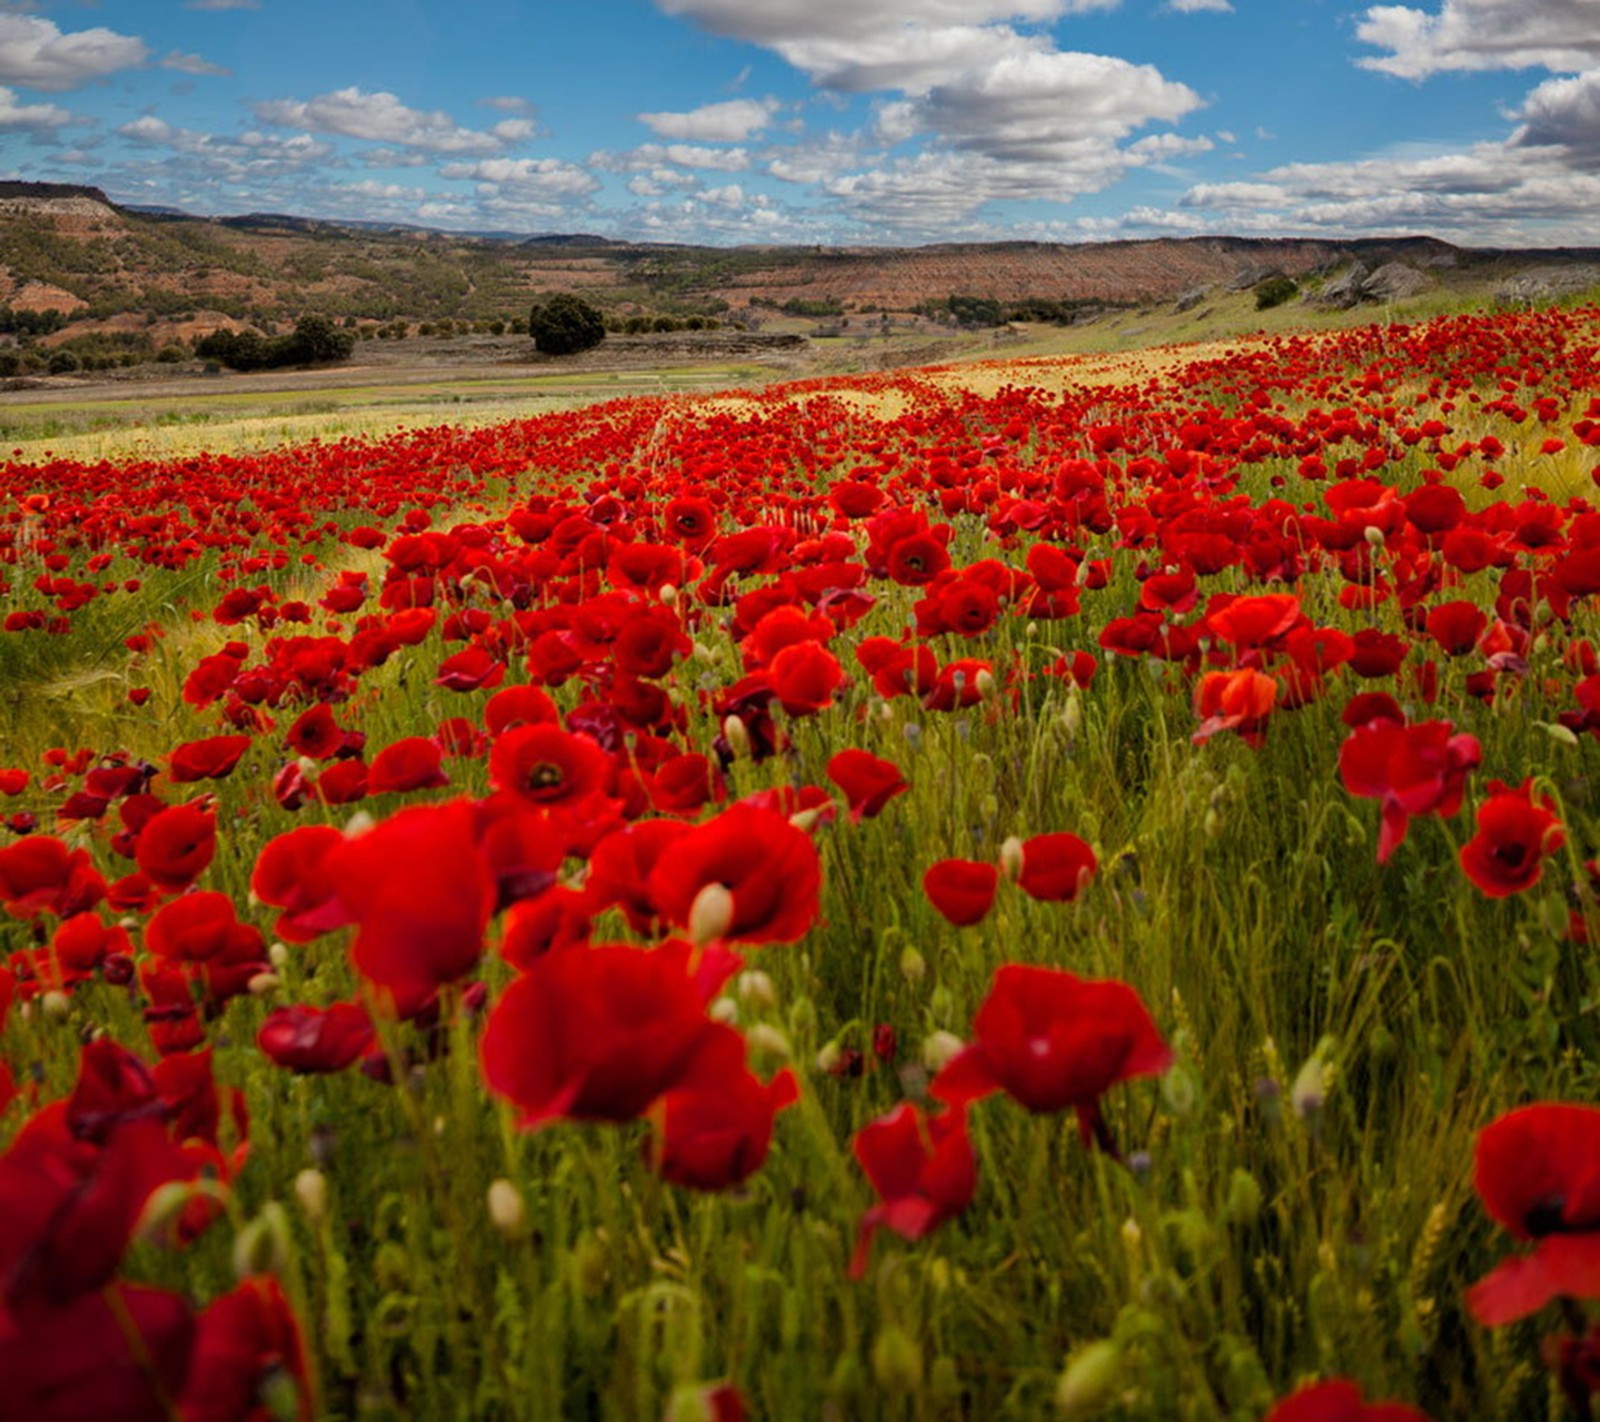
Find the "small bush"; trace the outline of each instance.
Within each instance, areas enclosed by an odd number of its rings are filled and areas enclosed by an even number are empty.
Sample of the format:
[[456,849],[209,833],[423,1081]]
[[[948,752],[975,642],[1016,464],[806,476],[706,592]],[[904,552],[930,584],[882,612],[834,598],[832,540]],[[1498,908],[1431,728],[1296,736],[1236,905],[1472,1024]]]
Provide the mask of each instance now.
[[603,341],[606,333],[604,318],[599,310],[571,293],[557,293],[533,305],[529,319],[529,329],[537,350],[554,355],[572,354],[594,347]]
[[1255,287],[1256,307],[1258,311],[1272,308],[1283,304],[1293,298],[1299,292],[1299,287],[1293,279],[1283,275],[1278,275],[1266,279]]

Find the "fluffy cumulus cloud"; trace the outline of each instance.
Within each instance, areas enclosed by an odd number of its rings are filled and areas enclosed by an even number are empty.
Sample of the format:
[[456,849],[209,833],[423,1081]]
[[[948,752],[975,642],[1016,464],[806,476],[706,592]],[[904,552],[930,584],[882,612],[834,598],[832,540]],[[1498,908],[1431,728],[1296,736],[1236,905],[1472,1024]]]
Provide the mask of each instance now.
[[210,63],[197,54],[186,53],[174,50],[161,60],[161,67],[198,77],[227,77],[232,72],[223,67]]
[[1361,59],[1364,67],[1411,79],[1422,79],[1439,72],[1539,68],[1572,73],[1600,63],[1600,15],[1594,0],[1445,0],[1437,11],[1390,5],[1370,7],[1357,27],[1357,38],[1388,53]]
[[[1272,235],[1313,231],[1331,235],[1424,232],[1471,242],[1489,239],[1506,246],[1585,242],[1592,239],[1591,215],[1600,203],[1600,174],[1575,172],[1560,149],[1523,147],[1511,142],[1479,144],[1462,151],[1412,156],[1375,157],[1356,161],[1286,165],[1261,173],[1258,181],[1194,185],[1184,197],[1168,226],[1193,231],[1232,231]],[[1150,225],[1150,213],[1133,213],[1128,221]]]
[[[996,201],[1064,200],[1108,187],[1130,168],[1155,159],[1122,146],[1142,127],[1177,122],[1202,105],[1198,94],[1147,64],[1058,48],[1048,27],[1070,15],[1117,8],[1118,0],[833,0],[773,0],[755,7],[742,0],[656,0],[660,8],[713,32],[766,46],[827,92],[878,95],[871,131],[821,148],[811,142],[773,147],[761,156],[767,173],[776,179],[814,185],[846,215],[902,236],[933,234]],[[1201,149],[1171,149],[1168,158]]]
[[13,12],[0,12],[0,82],[37,90],[68,90],[111,73],[143,64],[150,54],[144,41],[100,27],[64,33],[54,22],[39,16]]
[[623,153],[597,152],[589,158],[590,165],[605,171],[626,173],[664,167],[671,165],[683,168],[730,172],[745,172],[751,165],[751,154],[744,147],[718,148],[687,144],[662,144],[648,143]]
[[774,99],[758,100],[742,98],[702,106],[687,112],[639,113],[638,119],[663,138],[698,143],[735,143],[745,141],[764,132],[781,105]]
[[318,168],[334,156],[332,147],[305,133],[286,137],[252,130],[229,138],[177,126],[148,113],[116,129],[117,135],[143,148],[169,150],[191,175],[230,185],[245,184],[262,178]]
[[1519,147],[1552,147],[1562,149],[1573,166],[1590,170],[1600,169],[1600,67],[1573,77],[1547,80],[1531,92],[1518,113],[1524,124],[1514,139]]
[[386,91],[368,92],[351,86],[306,100],[288,99],[267,101],[256,105],[255,113],[262,122],[278,126],[377,142],[446,155],[485,155],[499,152],[504,141],[493,134],[460,127],[444,112],[417,110],[406,105],[394,94]]
[[599,182],[582,167],[553,158],[527,159],[494,158],[471,163],[453,163],[444,165],[440,170],[442,176],[455,179],[469,179],[496,191],[538,195],[542,198],[568,198],[585,196],[599,189]]
[[48,132],[73,123],[75,118],[69,111],[52,104],[21,104],[12,90],[0,86],[0,130]]

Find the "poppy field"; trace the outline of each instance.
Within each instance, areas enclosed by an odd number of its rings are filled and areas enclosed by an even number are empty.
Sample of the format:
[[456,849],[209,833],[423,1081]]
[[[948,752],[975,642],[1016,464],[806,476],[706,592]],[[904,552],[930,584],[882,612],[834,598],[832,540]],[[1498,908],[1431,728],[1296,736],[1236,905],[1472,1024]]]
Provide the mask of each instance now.
[[1589,1418],[1600,1367],[1600,783],[1600,308],[1490,313],[1180,351],[1120,384],[1048,360],[800,382],[735,397],[636,398],[499,425],[122,463],[16,458],[0,467],[0,1419],[897,1419],[1079,1417],[1310,1422]]

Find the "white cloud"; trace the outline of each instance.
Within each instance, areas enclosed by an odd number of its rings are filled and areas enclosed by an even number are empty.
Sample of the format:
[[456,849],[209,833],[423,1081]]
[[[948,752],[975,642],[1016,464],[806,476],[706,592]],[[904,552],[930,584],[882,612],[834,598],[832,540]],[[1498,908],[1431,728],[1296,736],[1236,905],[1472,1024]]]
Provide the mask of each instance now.
[[1524,123],[1514,140],[1520,146],[1564,148],[1572,165],[1587,168],[1600,167],[1600,67],[1573,77],[1547,80],[1530,93],[1517,115]]
[[1053,162],[1059,154],[1074,155],[1086,141],[1101,144],[1109,151],[1115,141],[1153,119],[1174,122],[1200,105],[1200,98],[1186,86],[1166,80],[1155,67],[1094,54],[1032,51],[1007,58],[959,82],[934,89],[918,107],[922,126],[938,133],[946,144],[1003,159]]
[[116,71],[142,65],[150,52],[142,40],[100,27],[65,34],[50,20],[20,13],[0,12],[0,82],[41,90],[66,90]]
[[351,86],[303,101],[291,99],[269,101],[255,105],[255,113],[261,121],[275,125],[396,145],[441,154],[490,154],[502,148],[502,140],[492,134],[461,128],[444,112],[415,110],[405,105],[393,93],[382,91],[369,93]]
[[77,121],[70,112],[57,106],[49,104],[24,105],[18,103],[15,94],[8,88],[0,87],[0,130],[30,129],[35,130],[53,130]]
[[539,129],[535,120],[527,118],[518,118],[499,121],[491,126],[489,133],[504,144],[513,144],[523,142],[536,135]]
[[1575,172],[1562,148],[1521,146],[1515,143],[1482,143],[1465,150],[1418,156],[1382,157],[1343,162],[1290,164],[1267,170],[1256,183],[1197,184],[1183,196],[1177,208],[1194,230],[1267,233],[1390,234],[1424,231],[1466,242],[1501,246],[1579,244],[1592,240],[1592,213],[1600,208],[1600,174]]
[[250,10],[259,9],[259,0],[186,0],[185,8],[193,10],[208,11]]
[[228,77],[232,72],[223,67],[210,63],[197,54],[189,54],[174,50],[161,61],[161,67],[196,76],[219,77]]
[[1416,80],[1444,71],[1544,68],[1557,72],[1581,71],[1600,60],[1600,21],[1594,0],[1444,0],[1437,13],[1406,6],[1371,6],[1356,30],[1359,40],[1390,53],[1358,61],[1363,67]]
[[586,196],[599,188],[599,182],[585,169],[555,158],[532,159],[492,158],[473,163],[453,163],[444,165],[440,170],[442,176],[455,179],[471,179],[488,189],[490,195],[518,194],[568,198]]
[[1170,0],[1170,8],[1177,13],[1196,13],[1205,12],[1230,13],[1234,10],[1230,0]]
[[749,151],[741,147],[723,149],[684,144],[660,144],[648,143],[622,153],[600,152],[590,156],[590,164],[608,171],[631,172],[671,165],[725,172],[739,172],[748,169],[751,163]]
[[663,138],[698,143],[717,142],[734,143],[746,141],[764,130],[781,106],[771,98],[764,100],[738,99],[704,105],[691,111],[679,113],[669,112],[639,113],[638,119]]
[[524,98],[516,96],[494,96],[481,101],[483,105],[504,112],[531,117],[536,114],[536,106]]
[[332,147],[304,133],[287,138],[252,130],[230,138],[173,125],[149,113],[116,129],[118,135],[142,146],[168,149],[181,157],[186,171],[228,184],[246,183],[271,175],[302,171],[319,166],[334,155]]

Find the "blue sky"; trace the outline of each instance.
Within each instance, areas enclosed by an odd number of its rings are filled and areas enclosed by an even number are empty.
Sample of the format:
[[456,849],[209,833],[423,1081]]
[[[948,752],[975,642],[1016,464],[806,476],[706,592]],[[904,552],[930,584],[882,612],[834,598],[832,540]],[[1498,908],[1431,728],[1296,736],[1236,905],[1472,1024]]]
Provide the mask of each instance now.
[[1424,231],[1470,245],[1600,244],[1600,0],[1428,0],[1423,6],[1342,4],[1323,0],[355,0],[0,0],[0,176],[96,184],[116,199],[213,214],[269,211],[517,232],[587,231],[643,240],[872,244],[1015,238],[1067,241],[1211,233],[1348,236]]

